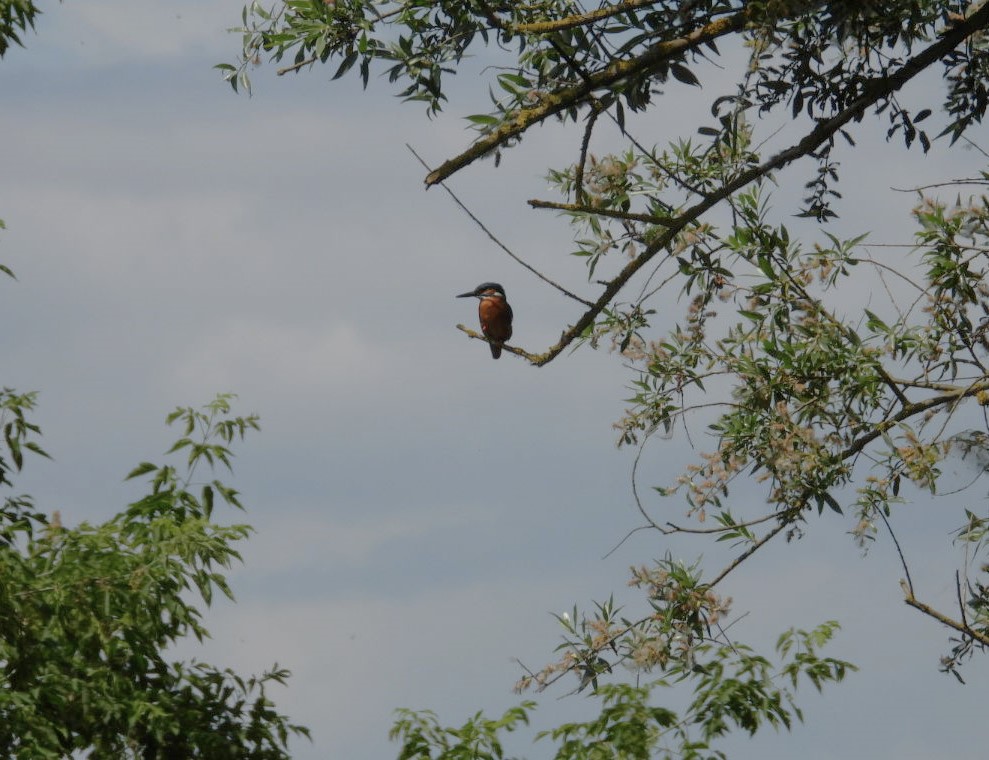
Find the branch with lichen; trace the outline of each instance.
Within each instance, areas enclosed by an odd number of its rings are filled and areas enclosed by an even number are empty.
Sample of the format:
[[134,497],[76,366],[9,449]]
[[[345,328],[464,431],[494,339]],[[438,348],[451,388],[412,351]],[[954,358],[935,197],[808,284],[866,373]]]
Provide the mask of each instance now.
[[656,43],[639,56],[626,60],[614,61],[599,72],[592,73],[581,83],[542,95],[537,105],[521,109],[510,119],[476,141],[470,148],[445,162],[426,176],[425,183],[428,187],[438,184],[481,157],[510,142],[528,130],[560,112],[580,104],[589,98],[595,90],[611,87],[626,78],[649,71],[674,58],[724,36],[742,30],[749,19],[750,11],[742,10],[731,16],[714,21],[680,38]]
[[626,0],[615,5],[603,7],[595,10],[558,19],[543,21],[519,23],[512,23],[497,16],[485,3],[481,4],[485,11],[485,16],[491,24],[505,31],[517,34],[530,34],[537,35],[546,34],[582,26],[588,26],[611,17],[633,10],[655,4],[655,0]]
[[[559,341],[543,353],[534,355],[533,363],[539,366],[553,360],[587,329],[633,276],[671,242],[683,229],[697,221],[703,214],[751,183],[812,153],[850,122],[860,117],[866,109],[893,94],[972,35],[989,24],[989,2],[964,21],[946,32],[942,38],[908,60],[894,73],[874,86],[835,116],[821,122],[798,142],[759,165],[741,173],[737,177],[669,221],[664,232],[648,245],[639,256],[628,263],[606,286],[594,305],[563,333]],[[468,157],[469,152],[447,162],[427,178],[427,183],[435,176],[438,181],[483,154],[485,150]],[[534,119],[524,129],[542,119],[537,114],[522,120]],[[499,135],[509,124],[491,134]]]
[[976,641],[983,646],[989,647],[989,636],[986,632],[975,629],[968,625],[953,619],[936,610],[929,605],[916,599],[911,591],[905,587],[905,594],[904,603],[918,610],[924,614]]

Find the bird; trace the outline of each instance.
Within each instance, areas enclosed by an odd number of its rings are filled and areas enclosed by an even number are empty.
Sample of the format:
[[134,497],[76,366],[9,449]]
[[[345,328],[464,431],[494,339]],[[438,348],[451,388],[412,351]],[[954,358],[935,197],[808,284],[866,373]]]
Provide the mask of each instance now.
[[472,291],[458,295],[457,298],[475,297],[479,299],[478,310],[481,329],[485,337],[489,339],[489,345],[492,357],[497,360],[502,352],[502,345],[512,337],[512,324],[513,314],[511,306],[507,302],[504,289],[500,284],[492,282],[486,282],[479,285]]

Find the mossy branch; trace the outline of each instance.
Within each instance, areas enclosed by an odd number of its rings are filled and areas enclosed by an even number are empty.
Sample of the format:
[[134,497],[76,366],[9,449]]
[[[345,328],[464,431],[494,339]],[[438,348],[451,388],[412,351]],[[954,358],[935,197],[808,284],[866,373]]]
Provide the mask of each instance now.
[[585,100],[596,90],[610,87],[631,76],[645,72],[682,54],[721,37],[741,30],[748,21],[750,11],[742,10],[730,16],[712,22],[680,38],[657,43],[635,58],[613,62],[600,71],[589,75],[585,81],[542,96],[538,104],[518,111],[513,117],[488,134],[482,137],[464,152],[448,160],[427,175],[424,183],[429,187],[438,184],[479,158],[502,146],[553,115],[579,104]]
[[812,153],[850,122],[860,117],[865,110],[896,92],[912,79],[946,55],[970,36],[989,24],[989,2],[971,16],[946,32],[941,38],[907,61],[894,73],[870,87],[868,91],[836,115],[821,122],[800,141],[757,166],[740,174],[717,191],[707,196],[678,216],[668,221],[666,231],[646,247],[640,255],[628,263],[615,278],[610,281],[594,304],[572,326],[565,330],[558,342],[538,357],[537,365],[545,364],[557,356],[587,329],[631,278],[657,254],[668,246],[683,229],[695,222],[707,211],[753,182]]

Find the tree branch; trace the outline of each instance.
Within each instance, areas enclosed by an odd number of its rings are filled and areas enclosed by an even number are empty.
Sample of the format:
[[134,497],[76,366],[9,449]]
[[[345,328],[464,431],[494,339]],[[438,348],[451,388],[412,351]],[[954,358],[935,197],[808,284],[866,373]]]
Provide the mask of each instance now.
[[534,209],[551,209],[575,213],[585,213],[630,221],[638,221],[644,223],[670,227],[671,221],[670,217],[659,217],[649,214],[626,212],[610,209],[597,208],[583,204],[576,204],[547,201],[536,199],[531,199],[526,202]]
[[714,21],[683,37],[657,43],[635,58],[613,62],[600,71],[590,75],[586,81],[543,96],[538,105],[518,111],[513,118],[479,139],[467,150],[445,162],[427,175],[425,182],[428,187],[438,184],[469,164],[550,117],[585,100],[594,90],[608,87],[630,76],[647,71],[675,57],[725,35],[741,30],[751,15],[751,10],[742,10],[729,17]]
[[785,517],[785,513],[772,512],[748,521],[710,528],[686,528],[675,524],[671,522],[666,523],[670,530],[663,533],[711,534],[722,533],[740,528],[744,528],[763,523],[775,518]]
[[989,647],[989,635],[948,617],[926,604],[916,599],[911,592],[905,589],[906,593],[905,599],[905,603],[940,622],[946,626],[955,630],[969,637],[983,645]]
[[[507,344],[500,344],[503,350],[513,353],[534,363],[534,359],[539,358],[521,348],[511,346]],[[485,342],[492,343],[486,336],[471,329],[462,324],[457,324],[456,327],[471,338],[481,340]]]
[[598,118],[602,111],[599,100],[594,100],[594,106],[590,112],[582,139],[579,159],[575,169],[574,178],[574,197],[578,203],[586,203],[586,195],[584,189],[584,169],[586,164],[589,146],[594,126]]
[[945,404],[956,403],[964,398],[975,396],[989,391],[989,380],[984,380],[962,389],[908,404],[890,418],[878,424],[871,430],[852,442],[846,449],[838,455],[841,460],[847,459],[862,451],[867,445],[882,435],[897,423],[933,408]]
[[657,0],[626,0],[618,4],[584,13],[549,21],[541,21],[515,24],[498,17],[485,1],[480,3],[485,17],[492,25],[501,30],[516,34],[546,34],[580,26],[590,25],[606,18],[639,8],[654,5]]
[[722,580],[738,566],[788,526],[788,522],[783,520],[776,526],[775,526],[761,538],[756,541],[746,550],[737,557],[716,576],[707,586],[707,588],[712,588]]
[[[548,284],[555,288],[568,297],[586,306],[593,306],[590,302],[578,296],[544,275],[526,262],[513,252],[486,227],[480,220],[453,192],[444,182],[440,184],[453,200],[488,237],[514,260]],[[407,148],[413,155],[425,168],[429,169],[428,165],[410,145],[406,144]],[[509,349],[515,353],[519,353],[522,349]],[[518,355],[530,356],[525,351]]]
[[594,305],[563,333],[560,340],[537,358],[535,364],[542,365],[552,360],[589,327],[597,316],[633,276],[661,250],[671,243],[677,234],[713,207],[750,183],[811,153],[849,122],[861,116],[863,111],[880,100],[892,94],[949,52],[969,36],[989,23],[989,2],[967,19],[947,32],[941,39],[904,63],[897,72],[874,84],[869,91],[833,117],[822,121],[801,140],[758,166],[742,173],[738,177],[671,220],[667,231],[650,244],[637,258],[628,263],[616,277],[610,281]]
[[884,523],[897,551],[905,576],[905,584],[904,589],[907,595],[912,598],[914,593],[914,589],[908,565],[899,542],[885,514],[882,509],[873,509],[880,517]]
[[505,25],[507,29],[520,34],[545,34],[580,26],[585,26],[610,17],[616,15],[645,6],[654,5],[657,0],[626,0],[616,5],[602,8],[586,13],[550,21],[533,22],[511,25]]
[[308,65],[312,65],[319,59],[314,56],[301,61],[292,65],[280,68],[276,70],[276,75],[282,76],[289,72],[296,71]]

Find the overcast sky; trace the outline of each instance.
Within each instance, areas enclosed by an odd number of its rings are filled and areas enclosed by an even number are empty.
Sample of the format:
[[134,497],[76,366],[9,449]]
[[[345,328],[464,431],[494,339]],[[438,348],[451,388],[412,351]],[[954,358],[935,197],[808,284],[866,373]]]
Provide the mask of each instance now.
[[[288,688],[274,693],[279,709],[312,728],[314,741],[296,744],[297,757],[377,760],[397,752],[386,738],[394,707],[430,708],[457,725],[479,708],[496,714],[515,702],[516,656],[534,669],[552,660],[560,629],[550,614],[615,594],[633,609],[642,602],[625,588],[627,567],[670,552],[689,561],[702,553],[712,571],[728,558],[724,546],[638,533],[606,560],[603,555],[639,523],[628,480],[634,452],[615,449],[612,423],[621,415],[628,377],[615,356],[583,349],[536,370],[507,353],[498,363],[454,327],[476,320],[474,303],[453,297],[488,279],[503,282],[516,314],[515,343],[543,351],[577,315],[575,308],[502,254],[439,189],[422,190],[423,170],[404,146],[409,142],[434,166],[468,144],[462,116],[481,110],[487,92],[468,93],[436,121],[392,97],[382,79],[363,94],[355,81],[330,82],[331,69],[276,80],[269,67],[256,71],[254,98],[234,95],[211,66],[237,56],[240,0],[47,2],[36,33],[0,63],[0,219],[0,258],[19,278],[1,284],[3,385],[40,391],[39,418],[53,462],[32,462],[18,486],[69,524],[108,518],[140,492],[121,478],[140,460],[159,461],[176,435],[162,421],[176,405],[202,405],[220,390],[239,393],[238,412],[261,414],[263,430],[240,446],[231,482],[241,491],[257,534],[244,549],[246,565],[232,573],[237,605],[219,603],[206,619],[214,641],[180,653],[255,672],[277,661],[294,672]],[[782,630],[838,618],[845,628],[829,653],[853,660],[863,670],[823,695],[801,692],[807,723],[786,736],[768,732],[736,743],[739,758],[985,758],[986,660],[971,663],[965,688],[935,670],[948,633],[903,605],[897,582],[902,570],[886,541],[864,559],[847,533],[853,519],[826,515],[797,546],[770,546],[725,585],[743,619],[733,630],[741,640],[770,645]],[[451,186],[512,249],[568,286],[593,295],[562,219],[524,206],[527,197],[549,198],[543,168],[564,163],[578,138],[544,126],[495,169],[489,161],[470,167]],[[936,150],[925,159],[882,144],[882,128],[859,128],[860,150],[845,155],[843,236],[876,228],[875,239],[907,243],[909,199],[883,190],[973,172],[973,152]],[[961,515],[923,500],[903,508],[901,536],[924,598],[949,605],[953,595],[949,533]],[[687,106],[712,96],[680,88],[646,132],[657,143],[693,132]],[[641,463],[646,485],[665,483],[687,459],[685,440],[651,442]],[[595,702],[559,691],[541,695],[537,728],[592,714]],[[682,503],[649,503],[662,520],[683,517]],[[969,505],[984,510],[985,485],[968,492]],[[548,756],[546,743],[523,749],[534,759]]]

